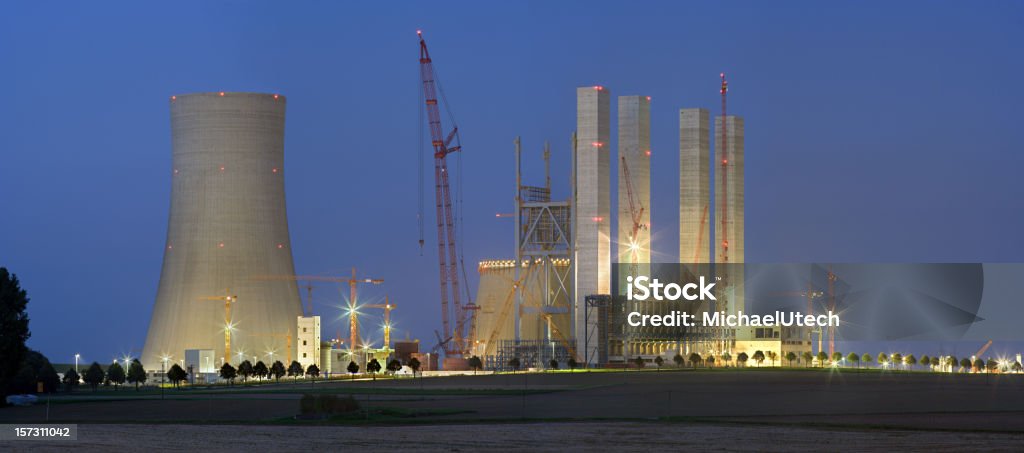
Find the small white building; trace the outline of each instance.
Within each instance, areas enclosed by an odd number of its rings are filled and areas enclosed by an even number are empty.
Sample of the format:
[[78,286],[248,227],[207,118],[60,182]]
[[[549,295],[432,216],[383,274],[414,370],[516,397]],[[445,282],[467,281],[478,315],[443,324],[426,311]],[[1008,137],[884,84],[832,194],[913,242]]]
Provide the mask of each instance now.
[[321,364],[321,325],[319,316],[310,316],[306,317],[300,316],[297,322],[297,360],[305,369],[314,364],[323,371],[323,367]]

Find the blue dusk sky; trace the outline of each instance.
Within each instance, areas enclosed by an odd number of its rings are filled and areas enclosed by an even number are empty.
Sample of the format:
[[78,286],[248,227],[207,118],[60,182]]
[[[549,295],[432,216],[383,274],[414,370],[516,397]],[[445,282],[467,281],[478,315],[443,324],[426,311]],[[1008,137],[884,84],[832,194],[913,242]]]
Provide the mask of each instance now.
[[[387,283],[364,293],[370,299],[389,295],[396,304],[394,337],[420,338],[429,345],[440,322],[432,191],[428,191],[427,244],[421,257],[417,241],[419,118],[418,28],[423,30],[463,136],[464,250],[475,292],[476,261],[513,256],[512,223],[494,214],[511,211],[514,192],[513,137],[523,136],[526,183],[542,184],[541,142],[552,142],[555,197],[569,194],[569,137],[575,126],[575,87],[600,84],[616,95],[651,95],[653,250],[658,261],[675,261],[678,248],[678,108],[703,107],[719,113],[719,72],[729,74],[729,112],[746,117],[746,259],[753,262],[851,262],[1022,261],[1024,250],[1021,106],[1024,102],[1024,3],[1020,2],[573,2],[174,2],[21,2],[0,5],[0,196],[0,264],[18,275],[30,295],[31,345],[57,362],[71,362],[75,353],[100,362],[142,349],[159,278],[168,217],[171,155],[168,96],[203,91],[261,91],[287,95],[286,155],[288,212],[297,274],[341,275],[352,266]],[[328,336],[339,329],[338,288],[325,285],[314,296]]]

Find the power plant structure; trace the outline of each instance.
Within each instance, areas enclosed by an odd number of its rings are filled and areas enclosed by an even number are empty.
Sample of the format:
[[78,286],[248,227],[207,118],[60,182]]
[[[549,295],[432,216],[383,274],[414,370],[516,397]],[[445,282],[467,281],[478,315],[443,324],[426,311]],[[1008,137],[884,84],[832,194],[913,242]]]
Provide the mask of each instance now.
[[[738,340],[751,342],[747,331],[699,325],[687,328],[633,328],[625,324],[626,305],[623,294],[612,294],[613,265],[620,266],[618,276],[647,273],[652,260],[650,171],[651,167],[650,96],[618,96],[617,195],[618,199],[616,236],[611,236],[610,196],[612,190],[610,136],[612,111],[610,89],[599,85],[577,88],[577,128],[572,138],[571,197],[563,202],[551,198],[549,166],[550,148],[544,144],[546,186],[531,186],[522,184],[520,138],[516,138],[516,208],[515,213],[516,259],[492,260],[480,262],[478,337],[472,352],[499,370],[514,356],[522,366],[546,366],[547,360],[571,357],[590,366],[628,362],[638,357],[649,360],[658,355],[735,352]],[[691,304],[681,308],[700,317],[700,312],[723,311],[733,314],[744,309],[744,143],[743,118],[726,113],[727,84],[722,73],[722,114],[714,117],[704,108],[679,109],[679,261],[694,275],[720,276],[725,295],[718,301]],[[652,314],[671,309],[669,305],[632,301],[628,308]],[[712,123],[714,127],[714,160],[712,156]],[[760,348],[765,339],[758,336]]]
[[297,318],[303,315],[296,281],[254,280],[257,275],[294,275],[294,270],[286,211],[284,183],[284,144],[286,97],[276,94],[218,92],[180,95],[170,97],[172,142],[171,203],[161,276],[141,362],[150,370],[181,360],[185,350],[215,350],[219,365],[275,350],[283,355],[288,346],[285,336],[294,336]]
[[[575,267],[575,333],[597,332],[597,325],[585,326],[583,322],[591,318],[583,311],[588,309],[584,299],[587,294],[609,294],[611,290],[611,270],[610,193],[611,189],[610,170],[610,91],[603,86],[577,87],[577,126],[573,160],[574,164],[575,253],[573,259]],[[577,335],[576,340],[576,349],[581,357],[597,357],[597,337],[590,338],[586,335]]]

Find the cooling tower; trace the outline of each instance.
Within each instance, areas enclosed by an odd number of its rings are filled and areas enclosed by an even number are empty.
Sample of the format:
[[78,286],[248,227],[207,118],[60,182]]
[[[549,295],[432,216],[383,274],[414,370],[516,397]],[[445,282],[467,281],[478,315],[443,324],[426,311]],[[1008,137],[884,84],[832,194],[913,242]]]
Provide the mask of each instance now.
[[[281,361],[295,353],[287,350],[287,336],[295,337],[297,317],[303,315],[296,282],[264,277],[294,275],[286,211],[284,184],[284,149],[285,97],[280,95],[248,93],[198,93],[171,97],[172,181],[170,213],[160,281],[142,359],[148,370],[159,370],[165,356],[169,366],[183,358],[185,349],[213,349],[219,365],[225,354],[225,327],[230,321],[230,362],[237,365],[241,359],[269,361],[269,350]],[[230,307],[230,319],[226,319],[225,295],[238,296]]]

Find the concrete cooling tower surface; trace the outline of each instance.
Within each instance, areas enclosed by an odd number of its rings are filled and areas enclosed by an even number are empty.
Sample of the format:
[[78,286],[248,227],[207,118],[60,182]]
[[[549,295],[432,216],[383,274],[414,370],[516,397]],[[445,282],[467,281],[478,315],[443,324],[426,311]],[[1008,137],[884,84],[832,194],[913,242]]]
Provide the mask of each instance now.
[[[170,98],[172,139],[171,204],[162,270],[152,317],[141,360],[148,370],[160,370],[162,357],[169,357],[168,364],[180,362],[186,349],[213,349],[217,359],[223,359],[225,348],[224,330],[229,320],[232,326],[230,363],[239,364],[239,358],[266,360],[267,351],[274,350],[280,359],[287,356],[285,335],[295,336],[297,317],[303,314],[295,281],[264,279],[260,276],[295,275],[287,222],[284,183],[284,153],[285,97],[271,94],[243,93],[198,93]],[[224,300],[211,300],[213,296],[237,295],[231,306],[231,319],[226,321]]]

